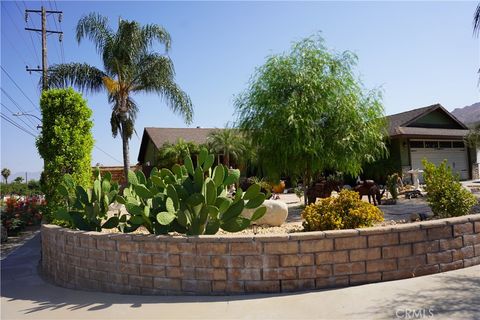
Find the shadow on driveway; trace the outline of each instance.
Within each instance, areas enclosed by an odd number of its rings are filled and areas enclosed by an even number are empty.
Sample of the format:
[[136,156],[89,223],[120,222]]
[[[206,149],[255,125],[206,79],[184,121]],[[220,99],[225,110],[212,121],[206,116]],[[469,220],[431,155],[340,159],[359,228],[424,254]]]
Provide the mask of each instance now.
[[[1,262],[1,295],[8,303],[18,301],[30,301],[31,308],[21,310],[24,314],[34,313],[39,311],[64,309],[71,310],[85,309],[90,312],[109,308],[115,305],[123,304],[130,305],[130,308],[139,308],[146,304],[198,303],[203,302],[224,302],[259,299],[273,297],[291,296],[296,294],[261,294],[238,296],[143,296],[96,292],[69,289],[56,286],[47,282],[40,276],[38,271],[40,258],[40,233],[5,259]],[[1,309],[8,308],[8,305],[3,305]],[[307,292],[297,293],[304,294]]]

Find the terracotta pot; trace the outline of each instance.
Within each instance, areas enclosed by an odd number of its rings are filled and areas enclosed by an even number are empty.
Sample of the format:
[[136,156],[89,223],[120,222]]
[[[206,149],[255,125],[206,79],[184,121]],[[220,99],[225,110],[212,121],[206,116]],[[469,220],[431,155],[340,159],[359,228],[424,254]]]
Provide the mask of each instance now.
[[279,184],[273,186],[272,189],[273,192],[279,194],[284,192],[285,186],[285,181],[281,180]]

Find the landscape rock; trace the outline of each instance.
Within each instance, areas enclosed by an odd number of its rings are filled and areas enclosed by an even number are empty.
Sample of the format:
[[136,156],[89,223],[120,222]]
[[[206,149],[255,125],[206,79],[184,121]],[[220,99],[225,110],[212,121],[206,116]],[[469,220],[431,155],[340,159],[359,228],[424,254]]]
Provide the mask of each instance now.
[[[286,221],[288,214],[288,207],[286,203],[278,200],[265,200],[263,204],[267,209],[265,215],[260,219],[251,224],[261,225],[276,226],[280,226]],[[255,210],[256,209],[246,209],[242,212],[242,216],[246,218],[251,218]]]

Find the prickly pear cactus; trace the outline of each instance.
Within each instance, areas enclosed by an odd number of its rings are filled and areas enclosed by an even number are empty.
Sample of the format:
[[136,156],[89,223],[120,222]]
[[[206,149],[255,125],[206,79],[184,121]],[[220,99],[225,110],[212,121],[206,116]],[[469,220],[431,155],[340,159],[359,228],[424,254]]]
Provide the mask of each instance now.
[[[141,172],[129,172],[129,186],[124,190],[123,197],[118,196],[117,201],[123,203],[130,214],[130,219],[119,222],[124,224],[123,228],[129,230],[135,229],[142,225],[152,233],[161,234],[174,231],[191,235],[214,234],[221,228],[226,231],[237,232],[249,227],[251,221],[259,219],[265,214],[266,208],[261,206],[266,196],[260,192],[260,186],[256,184],[251,186],[244,192],[239,188],[233,198],[227,196],[227,187],[237,182],[240,176],[239,170],[230,170],[221,164],[212,169],[215,158],[204,149],[200,152],[195,168],[192,159],[188,156],[184,158],[184,165],[173,165],[172,170],[166,169],[153,169],[148,180]],[[240,215],[244,208],[257,209],[250,220]]]
[[100,231],[104,228],[114,228],[118,226],[120,218],[115,216],[108,219],[107,214],[109,206],[116,200],[118,193],[118,184],[111,182],[111,174],[107,172],[102,179],[99,171],[95,171],[96,179],[93,184],[93,188],[86,190],[82,186],[76,185],[70,174],[65,174],[63,183],[58,186],[58,190],[64,199],[64,206],[59,208],[55,214],[55,219],[66,222],[66,224],[76,229],[91,231]]

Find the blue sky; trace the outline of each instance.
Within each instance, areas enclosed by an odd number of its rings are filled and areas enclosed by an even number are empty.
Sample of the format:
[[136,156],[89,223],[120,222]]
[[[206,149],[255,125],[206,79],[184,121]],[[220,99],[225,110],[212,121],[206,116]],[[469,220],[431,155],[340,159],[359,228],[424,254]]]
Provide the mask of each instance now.
[[[23,122],[9,112],[19,112],[17,106],[38,116],[38,75],[25,73],[25,65],[32,67],[40,64],[41,39],[39,35],[25,31],[24,9],[39,9],[42,4],[48,8],[55,7],[64,12],[61,28],[64,32],[64,61],[86,62],[101,67],[101,61],[88,39],[77,45],[74,35],[75,26],[81,16],[93,11],[109,17],[112,27],[116,30],[118,18],[161,24],[170,32],[173,42],[169,54],[175,65],[177,82],[192,98],[195,114],[191,127],[223,127],[226,123],[234,120],[233,98],[244,89],[255,68],[263,63],[268,55],[287,51],[292,43],[320,31],[328,47],[336,51],[352,50],[359,58],[357,71],[366,88],[379,88],[383,90],[385,113],[391,114],[438,103],[450,110],[480,101],[477,71],[479,67],[479,40],[472,36],[472,18],[477,2],[204,2],[74,2],[67,1],[16,2],[1,1],[1,65],[23,91],[25,96],[7,76],[5,72],[1,72],[1,112],[35,135],[40,131],[34,128],[38,121],[31,116],[32,123],[24,117]],[[42,161],[35,148],[35,138],[1,119],[1,167],[8,167],[13,172],[42,171]],[[85,95],[94,113],[93,133],[97,148],[93,150],[92,164],[121,165],[121,140],[112,138],[109,123],[111,110],[105,94]],[[134,98],[141,107],[136,126],[138,137],[134,135],[130,145],[132,162],[136,161],[143,129],[147,126],[170,127],[185,127],[182,118],[173,114],[156,95],[139,95]],[[48,64],[62,63],[61,47],[56,36],[48,36]],[[40,16],[31,13],[28,23],[29,27],[40,27]],[[57,29],[52,16],[48,20],[49,29]]]

